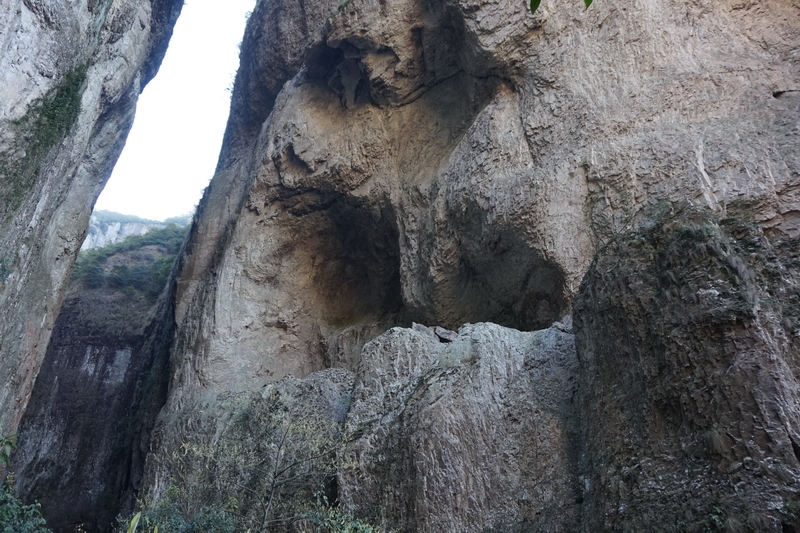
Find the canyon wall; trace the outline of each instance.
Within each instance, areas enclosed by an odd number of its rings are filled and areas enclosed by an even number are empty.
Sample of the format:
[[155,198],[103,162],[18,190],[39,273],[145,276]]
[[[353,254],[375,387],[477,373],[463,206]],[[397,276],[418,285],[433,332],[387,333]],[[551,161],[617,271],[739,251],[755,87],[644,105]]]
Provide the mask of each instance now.
[[93,203],[101,191],[122,148],[131,125],[138,95],[159,67],[182,4],[179,0],[85,0],[77,2],[44,2],[40,0],[12,0],[0,10],[0,242],[0,375],[5,376],[0,390],[0,421],[4,432],[14,432],[28,402],[56,318],[71,269],[84,238]]
[[153,423],[166,398],[170,343],[175,326],[170,318],[175,284],[167,284],[173,262],[186,234],[184,229],[172,226],[82,255],[77,262],[30,400],[19,427],[18,446],[13,465],[16,494],[26,502],[38,501],[49,528],[58,533],[72,533],[78,529],[87,533],[109,532],[119,514],[132,512],[141,481]]
[[718,219],[707,211],[681,204],[654,212],[640,230],[616,238],[596,256],[575,301],[575,322],[580,373],[577,399],[582,418],[580,436],[584,531],[799,531],[800,432],[799,370],[800,338],[800,239],[768,238],[759,223],[736,217]]
[[[546,0],[534,15],[525,3],[507,0],[353,1],[260,0],[247,24],[225,140],[215,176],[203,197],[176,271],[172,295],[154,322],[176,326],[149,333],[147,342],[171,345],[168,396],[153,429],[139,496],[155,505],[160,500],[200,513],[203,502],[244,507],[255,528],[290,531],[305,527],[303,509],[278,502],[325,500],[382,528],[406,531],[799,531],[800,415],[797,398],[800,183],[800,2],[724,0],[597,2],[590,8]],[[47,160],[69,170],[70,184],[32,180],[4,186],[4,196],[32,187],[7,214],[2,250],[19,250],[4,271],[1,369],[13,378],[2,388],[3,424],[17,424],[63,283],[103,172],[88,174],[91,164],[108,169],[132,105],[130,83],[93,94],[88,70],[63,69],[58,78],[80,88],[82,113]],[[121,95],[98,123],[81,121],[88,104],[108,94]],[[57,101],[77,110],[73,92],[41,88],[37,110]],[[28,176],[34,150],[10,149],[18,133],[3,139]],[[57,13],[29,0],[18,13],[52,21]],[[22,127],[26,106],[19,107],[6,129]],[[64,197],[57,209],[41,203],[52,196]],[[141,58],[158,39],[142,38]],[[25,223],[36,215],[54,225]]]
[[217,390],[256,387],[289,374],[301,376],[329,365],[352,367],[364,342],[389,325],[417,321],[454,328],[465,322],[490,321],[524,330],[544,328],[567,313],[597,246],[638,224],[644,206],[687,199],[716,212],[742,205],[768,232],[789,237],[800,235],[797,143],[798,3],[764,2],[750,7],[736,3],[637,2],[624,8],[611,3],[588,10],[545,3],[534,16],[517,2],[402,2],[391,6],[354,0],[343,7],[287,0],[258,5],[247,27],[230,120],[218,172],[204,198],[179,283],[177,310],[180,327],[173,398],[202,386]]
[[[753,323],[761,302],[796,290],[796,265],[784,262],[790,282],[764,281],[711,335],[691,329],[706,320],[703,310],[679,323],[686,304],[672,295],[637,307],[627,304],[650,294],[653,272],[668,269],[694,304],[717,290],[695,272],[716,273],[713,257],[734,253],[695,250],[687,241],[668,253],[691,254],[686,264],[663,262],[657,228],[670,228],[669,217],[699,225],[685,209],[711,217],[700,225],[733,250],[741,227],[762,237],[764,249],[790,249],[800,234],[800,1],[597,2],[591,8],[545,1],[533,16],[524,2],[464,0],[335,3],[282,0],[258,3],[245,33],[228,128],[217,172],[200,205],[177,282],[176,333],[169,398],[157,425],[144,485],[156,500],[168,490],[170,476],[186,467],[170,460],[181,443],[203,439],[196,410],[226,405],[224,399],[337,366],[357,373],[353,407],[343,426],[363,436],[350,449],[359,472],[338,474],[340,504],[402,531],[432,531],[453,520],[468,530],[517,530],[588,531],[638,529],[664,515],[663,529],[690,530],[719,522],[781,532],[795,526],[794,373],[797,331],[776,312]],[[402,341],[392,349],[392,327],[421,323],[455,329],[477,321],[528,332],[569,323],[575,307],[578,371],[564,388],[534,399],[514,387],[538,357],[496,338],[474,353],[479,363],[446,373],[430,346],[410,355]],[[779,383],[758,393],[752,403],[727,402],[728,418],[711,421],[698,403],[675,398],[697,396],[745,346],[726,339],[747,338]],[[536,495],[535,459],[512,424],[502,428],[480,421],[514,416],[515,408],[553,428],[551,435],[533,434],[552,461],[545,466],[559,478],[547,492]],[[723,476],[728,487],[754,480],[744,458],[762,465],[781,465],[769,497],[710,488]],[[612,242],[624,248],[644,239],[655,247],[609,274],[604,270]],[[749,430],[729,426],[753,415],[776,442],[736,446]],[[751,394],[761,380],[723,374],[720,395]],[[507,484],[516,503],[498,511],[490,493]],[[695,507],[654,501],[660,487],[686,504],[696,489]],[[478,405],[488,410],[454,422],[447,413]],[[520,405],[486,405],[481,399],[511,394]],[[386,405],[359,406],[356,399],[380,398],[390,388]],[[472,448],[504,456],[496,463],[479,461]],[[532,387],[554,375],[534,373],[523,379]],[[358,426],[374,415],[397,424]],[[675,340],[656,326],[676,320]],[[663,370],[685,357],[690,370]],[[436,392],[412,390],[422,382],[436,385]],[[405,360],[428,362],[401,373]],[[445,508],[438,490],[460,503]],[[379,357],[371,339],[389,346]],[[653,393],[645,380],[664,381]],[[490,390],[466,393],[467,383]],[[626,436],[631,423],[639,436]]]

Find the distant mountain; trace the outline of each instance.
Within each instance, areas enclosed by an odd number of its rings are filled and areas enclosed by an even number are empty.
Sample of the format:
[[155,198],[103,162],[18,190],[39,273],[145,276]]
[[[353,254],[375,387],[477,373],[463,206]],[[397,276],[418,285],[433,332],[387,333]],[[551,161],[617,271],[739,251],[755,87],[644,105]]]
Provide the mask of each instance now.
[[188,225],[191,220],[191,215],[186,215],[170,218],[163,221],[158,221],[107,211],[100,210],[94,212],[91,216],[87,235],[80,250],[94,249],[121,242],[130,236],[143,235],[153,229],[165,227],[170,224],[175,224],[182,227]]

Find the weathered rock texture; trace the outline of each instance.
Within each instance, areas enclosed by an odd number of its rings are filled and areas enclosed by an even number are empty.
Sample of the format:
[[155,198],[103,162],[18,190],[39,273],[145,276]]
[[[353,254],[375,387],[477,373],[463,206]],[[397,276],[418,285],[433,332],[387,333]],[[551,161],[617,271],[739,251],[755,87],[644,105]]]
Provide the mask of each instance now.
[[172,218],[162,221],[143,219],[138,217],[100,210],[95,210],[90,218],[86,237],[80,249],[85,250],[104,247],[108,245],[119,243],[131,236],[143,235],[154,229],[164,228],[169,224],[175,224],[182,227],[188,225],[191,221],[191,216],[187,215]]
[[708,213],[686,208],[678,213],[662,215],[649,227],[614,240],[599,253],[582,284],[574,309],[580,364],[580,394],[582,462],[585,484],[583,531],[797,531],[800,526],[800,392],[800,240],[768,239],[757,224],[736,219],[717,220]]
[[0,375],[5,376],[0,390],[0,421],[5,431],[15,431],[27,403],[48,342],[70,270],[85,235],[91,207],[107,179],[123,145],[132,120],[137,97],[144,85],[155,75],[182,4],[179,0],[91,0],[79,2],[28,0],[10,0],[0,10],[0,310]]
[[[357,369],[363,345],[393,325],[421,322],[455,328],[466,322],[489,321],[521,330],[543,329],[568,313],[595,251],[617,236],[646,222],[653,206],[689,201],[720,214],[739,210],[773,239],[797,238],[800,232],[800,1],[597,2],[591,9],[548,0],[531,16],[525,2],[476,0],[396,1],[259,1],[247,27],[228,129],[217,172],[203,199],[178,280],[176,336],[170,394],[150,464],[163,465],[175,451],[196,406],[223,393],[256,390],[287,375],[299,378],[329,366]],[[487,473],[468,490],[444,477],[424,481],[434,487],[453,487],[466,506],[445,518],[423,513],[441,495],[392,492],[366,458],[364,467],[380,490],[364,495],[352,492],[355,505],[388,506],[386,520],[411,530],[440,527],[447,518],[471,527],[514,527],[543,522],[520,496],[493,516],[494,504],[468,499],[471,489],[484,490],[506,474]],[[613,497],[601,463],[616,444],[602,433],[599,417],[585,424],[586,438],[598,435],[597,448],[585,451],[587,506],[581,519],[586,532],[619,526],[603,517]],[[448,449],[449,428],[428,434],[404,425],[381,436],[406,449],[423,442]],[[482,395],[458,397],[464,379],[483,380],[494,366],[460,366],[440,384],[452,388],[454,405],[470,405]],[[610,394],[629,383],[587,356],[582,381]],[[573,505],[572,481],[560,480],[549,495],[530,497],[550,513],[560,504]],[[426,398],[408,398],[410,413],[422,422],[446,416]],[[473,465],[469,442],[448,460],[460,465]],[[489,429],[470,435],[490,448],[500,436]],[[740,346],[728,344],[707,348],[735,358]],[[514,385],[514,370],[487,397]],[[566,473],[564,450],[553,458],[553,468]],[[629,289],[599,286],[609,300]],[[415,474],[415,468],[391,463],[387,471]],[[583,414],[594,413],[589,389],[584,393]],[[640,350],[652,349],[644,335],[631,341]],[[569,531],[574,515],[566,511],[560,527]],[[510,492],[533,483],[526,473]],[[532,459],[522,451],[512,459],[525,464]],[[435,455],[412,449],[423,463]],[[699,343],[692,348],[699,358],[708,349]],[[148,484],[158,487],[155,465]],[[778,510],[767,527],[777,527]]]
[[578,372],[573,335],[554,329],[525,333],[491,324],[464,325],[452,342],[443,343],[431,330],[417,326],[413,330],[396,328],[364,346],[346,430],[349,440],[342,453],[343,471],[339,478],[340,505],[391,530],[427,532],[455,531],[466,532],[503,531],[577,532],[582,491],[578,484],[576,443],[579,426],[574,400]]
[[174,332],[174,323],[169,319],[174,291],[171,287],[153,287],[139,276],[136,285],[120,286],[120,266],[146,268],[160,265],[174,259],[179,242],[169,245],[148,245],[113,254],[101,264],[107,278],[105,284],[88,276],[72,280],[52,335],[44,361],[19,430],[19,448],[14,459],[16,493],[26,502],[39,501],[49,527],[57,532],[72,533],[80,526],[87,533],[109,532],[119,513],[133,511],[136,491],[140,488],[144,462],[154,421],[166,398],[170,341]]
[[[196,523],[215,509],[230,510],[234,501],[237,531],[294,532],[312,529],[294,529],[314,507],[314,502],[326,497],[333,503],[336,498],[336,453],[341,442],[341,431],[351,398],[354,374],[342,369],[327,369],[299,379],[288,377],[254,392],[227,393],[198,399],[188,418],[170,420],[154,436],[154,445],[179,451],[154,463],[153,484],[143,498],[150,504],[156,499],[178,506],[183,517]],[[197,530],[206,531],[202,524]]]
[[546,327],[567,311],[596,244],[635,224],[643,207],[661,201],[693,200],[717,210],[733,203],[752,205],[759,222],[778,234],[798,234],[798,115],[800,12],[797,2],[732,3],[638,2],[623,7],[609,2],[588,10],[546,2],[534,17],[518,2],[350,3],[338,10],[325,2],[260,2],[248,25],[229,127],[218,172],[201,205],[201,214],[179,283],[178,317],[181,328],[175,396],[203,385],[221,389],[260,385],[287,374],[303,375],[328,365],[354,366],[361,344],[393,323],[415,320],[455,327],[464,322],[486,320],[526,330]]

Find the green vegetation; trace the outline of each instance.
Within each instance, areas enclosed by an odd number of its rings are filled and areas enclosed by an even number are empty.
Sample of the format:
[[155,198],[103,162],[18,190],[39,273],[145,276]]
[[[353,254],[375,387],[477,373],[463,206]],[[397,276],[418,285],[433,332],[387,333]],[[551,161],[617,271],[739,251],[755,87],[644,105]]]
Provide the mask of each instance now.
[[[326,533],[372,533],[380,530],[339,508],[337,504],[336,473],[344,466],[337,454],[343,443],[340,423],[315,409],[316,403],[308,402],[307,395],[296,391],[287,395],[277,384],[259,393],[244,393],[227,396],[216,407],[210,407],[190,423],[193,435],[167,458],[173,483],[156,502],[142,502],[138,533],[154,533],[157,526],[160,533],[204,531],[209,533],[256,532],[286,533],[300,531]],[[117,533],[125,533],[132,519],[128,517],[120,521]],[[299,402],[295,394],[304,399]]]
[[37,503],[30,505],[26,505],[21,501],[13,496],[12,489],[14,482],[14,478],[13,474],[9,474],[6,480],[5,485],[0,491],[0,533],[51,533],[51,531],[45,527],[46,523],[40,512],[40,505]]
[[3,434],[2,425],[0,425],[0,468],[11,465],[11,455],[16,447],[16,435],[10,434]]
[[52,90],[48,95],[33,102],[23,117],[15,122],[15,144],[11,145],[10,153],[0,159],[0,204],[5,204],[4,212],[0,216],[9,214],[19,207],[30,190],[35,185],[45,158],[54,147],[66,137],[80,113],[81,101],[88,66],[83,65],[68,73],[59,85]]
[[303,520],[308,524],[312,526],[315,533],[377,533],[382,530],[361,519],[359,519],[337,507],[330,504],[324,496],[318,498],[316,506],[310,511],[302,515]]
[[7,484],[5,488],[0,491],[0,533],[51,533],[51,531],[45,527],[46,523],[41,514],[39,504],[25,505],[18,499],[13,496],[10,486]]
[[178,505],[176,492],[174,487],[170,487],[165,498],[160,501],[153,507],[138,513],[129,520],[120,520],[116,531],[120,533],[236,533],[233,514],[222,506],[214,505],[206,507],[192,516],[191,519],[186,520]]
[[[267,529],[249,527],[245,530],[242,524],[236,500],[230,501],[227,506],[217,504],[204,507],[197,512],[188,521],[180,510],[179,501],[180,490],[171,485],[162,501],[149,509],[138,513],[129,519],[121,519],[117,528],[118,533],[228,533],[274,531],[274,524]],[[291,519],[288,523],[293,523],[300,527],[295,530],[319,533],[378,533],[379,529],[330,504],[324,496],[319,496],[315,505],[309,510]]]
[[[179,251],[188,228],[171,224],[164,228],[152,230],[145,235],[129,237],[123,242],[96,249],[81,252],[73,271],[72,280],[82,282],[87,289],[111,288],[118,289],[135,289],[153,298],[159,295],[167,280],[175,257]],[[119,254],[127,254],[133,264],[117,264],[109,267],[109,258]],[[157,247],[162,257],[157,257],[141,249],[148,246]]]

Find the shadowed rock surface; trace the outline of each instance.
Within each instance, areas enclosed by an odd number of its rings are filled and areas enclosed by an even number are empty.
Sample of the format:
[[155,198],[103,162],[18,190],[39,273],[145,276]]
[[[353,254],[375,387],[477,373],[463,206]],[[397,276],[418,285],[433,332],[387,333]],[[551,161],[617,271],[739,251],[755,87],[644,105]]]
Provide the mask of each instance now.
[[19,430],[19,448],[14,461],[16,492],[25,501],[42,503],[42,514],[55,532],[73,533],[79,525],[88,533],[109,532],[120,512],[129,513],[134,509],[136,492],[140,489],[145,458],[154,421],[166,398],[169,369],[169,343],[174,333],[174,322],[171,318],[175,284],[164,286],[185,234],[183,229],[172,227],[153,232],[118,245],[83,254],[79,261],[53,332],[45,359]]
[[621,236],[600,251],[583,282],[574,308],[580,366],[581,454],[585,477],[583,531],[795,531],[800,525],[798,513],[800,462],[800,399],[798,386],[800,345],[800,241],[768,238],[757,224],[734,218],[719,220],[710,213],[685,206],[660,215],[640,231]]
[[92,206],[110,175],[130,128],[138,95],[158,69],[183,2],[176,0],[91,0],[87,2],[26,0],[9,0],[0,9],[0,310],[0,375],[5,376],[0,389],[0,421],[5,431],[15,432],[31,394],[68,281],[69,274],[85,235]]

